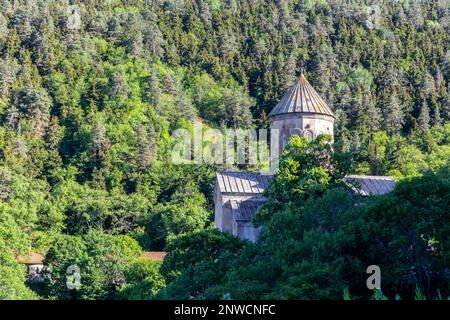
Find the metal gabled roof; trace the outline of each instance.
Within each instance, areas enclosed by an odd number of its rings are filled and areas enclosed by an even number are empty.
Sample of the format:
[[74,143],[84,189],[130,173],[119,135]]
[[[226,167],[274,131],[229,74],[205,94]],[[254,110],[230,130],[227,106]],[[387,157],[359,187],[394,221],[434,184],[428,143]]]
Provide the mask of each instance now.
[[391,192],[395,187],[396,183],[394,179],[390,177],[386,176],[367,176],[349,175],[344,178],[344,182],[349,186],[357,193],[364,196],[382,195]]
[[258,173],[252,172],[217,172],[217,185],[221,193],[246,194],[262,194],[266,190],[271,179],[273,175],[266,175]]
[[234,220],[236,221],[251,222],[256,214],[257,209],[263,205],[267,201],[259,199],[250,199],[245,201],[231,200],[231,206]]

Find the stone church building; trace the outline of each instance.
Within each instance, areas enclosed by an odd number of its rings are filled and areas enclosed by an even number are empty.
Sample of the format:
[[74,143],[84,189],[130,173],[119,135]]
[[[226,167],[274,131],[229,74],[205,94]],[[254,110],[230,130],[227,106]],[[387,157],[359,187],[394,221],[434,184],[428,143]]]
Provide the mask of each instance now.
[[[261,230],[253,225],[252,221],[257,209],[267,200],[263,194],[273,175],[253,172],[217,172],[214,195],[215,205],[215,223],[217,228],[224,232],[228,232],[239,238],[255,242]],[[290,138],[294,135],[298,135],[312,139],[321,134],[328,134],[333,135],[333,130],[335,117],[333,112],[302,74],[297,82],[285,94],[269,115],[270,129],[279,129],[279,140],[271,141],[271,149],[283,150]],[[354,191],[366,196],[373,195],[381,195],[393,190],[395,183],[391,177],[369,176],[361,176],[351,175],[343,179]]]

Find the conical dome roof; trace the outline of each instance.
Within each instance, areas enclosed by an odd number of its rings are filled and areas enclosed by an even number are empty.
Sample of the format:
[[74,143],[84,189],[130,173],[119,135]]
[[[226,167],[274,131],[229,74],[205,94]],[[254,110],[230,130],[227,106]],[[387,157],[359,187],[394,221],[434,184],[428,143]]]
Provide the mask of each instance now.
[[315,113],[328,115],[334,117],[334,114],[325,102],[307,80],[305,76],[302,74],[296,84],[291,87],[271,112],[268,116],[274,116],[279,114],[292,113]]

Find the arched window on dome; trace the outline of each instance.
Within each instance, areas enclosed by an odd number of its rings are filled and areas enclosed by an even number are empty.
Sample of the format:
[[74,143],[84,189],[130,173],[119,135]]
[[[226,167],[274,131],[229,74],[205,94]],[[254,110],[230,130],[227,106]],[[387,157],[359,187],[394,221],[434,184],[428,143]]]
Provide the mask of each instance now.
[[308,138],[306,139],[311,140],[313,139],[313,135],[312,131],[308,130],[304,130],[303,135],[303,137]]
[[284,149],[287,143],[287,138],[286,134],[283,134],[282,139],[282,148]]
[[290,129],[290,135],[291,137],[295,135],[299,135],[297,136],[302,137],[302,130],[298,128],[294,128]]

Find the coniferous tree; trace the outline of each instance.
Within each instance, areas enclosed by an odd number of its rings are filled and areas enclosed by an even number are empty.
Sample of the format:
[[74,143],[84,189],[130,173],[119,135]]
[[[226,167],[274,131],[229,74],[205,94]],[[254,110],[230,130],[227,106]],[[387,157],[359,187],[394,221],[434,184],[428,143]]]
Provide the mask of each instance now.
[[178,97],[178,105],[176,109],[176,112],[174,116],[177,118],[182,118],[191,121],[193,121],[196,115],[196,111],[190,100],[185,95],[181,94]]
[[16,79],[17,70],[17,66],[16,61],[11,58],[10,56],[5,59],[0,59],[0,99],[8,99],[10,91],[12,85]]
[[6,117],[6,122],[7,126],[13,130],[17,133],[20,133],[21,131],[20,118],[20,114],[18,108],[13,104],[9,110],[8,111]]
[[158,109],[159,109],[159,101],[161,93],[160,84],[160,83],[159,79],[154,71],[153,70],[150,74],[148,81],[148,98],[150,103]]
[[429,109],[426,103],[427,102],[423,102],[421,106],[419,118],[418,117],[419,123],[419,128],[423,131],[425,131],[429,129],[430,123],[430,118]]
[[284,64],[283,71],[283,76],[282,81],[284,84],[282,87],[283,91],[286,91],[289,87],[293,85],[297,79],[296,74],[296,62],[295,49],[294,52],[290,53]]
[[208,4],[204,1],[202,0],[198,0],[196,1],[197,3],[199,12],[199,16],[201,20],[207,27],[211,27],[211,23],[212,17]]
[[150,53],[158,57],[162,57],[164,53],[164,49],[165,41],[162,33],[158,25],[158,18],[156,14],[149,8],[143,11],[143,15],[144,21],[148,22],[147,23],[147,27],[146,31],[144,35],[144,42],[146,46]]
[[252,116],[250,111],[251,103],[250,101],[246,99],[242,93],[227,90],[224,95],[221,103],[223,108],[224,112],[222,120],[224,124],[228,125],[235,128],[249,128],[253,121]]
[[440,126],[441,124],[441,119],[439,107],[436,106],[433,113],[433,125],[436,126]]
[[50,120],[50,110],[52,101],[47,93],[44,89],[37,90],[30,86],[28,86],[17,93],[13,102],[13,106],[9,115],[9,122],[12,127],[17,128],[17,122],[18,118],[15,112],[19,112],[29,118],[31,123],[31,132],[33,136],[42,136]]
[[444,100],[443,114],[445,119],[450,119],[450,86],[449,84],[447,91],[447,97],[445,101]]
[[128,93],[128,87],[127,80],[123,71],[121,70],[120,70],[112,74],[111,83],[111,87],[113,95],[117,97],[126,97]]
[[169,74],[168,73],[164,79],[164,87],[165,91],[171,95],[175,96],[178,94],[179,90],[179,84],[178,79],[173,75]]
[[388,103],[385,108],[386,109],[385,124],[385,130],[392,134],[399,133],[402,128],[403,120],[403,115],[400,104],[399,104],[397,96],[395,92],[393,92],[390,97]]
[[144,56],[144,50],[143,37],[141,32],[137,31],[135,35],[130,39],[128,47],[130,52],[134,57],[139,58],[143,58]]
[[8,34],[8,22],[4,15],[0,12],[0,40],[3,41],[7,38]]
[[98,159],[103,157],[106,151],[108,144],[108,139],[106,136],[106,130],[104,126],[99,122],[97,122],[93,130],[92,135],[92,145],[91,154],[94,158]]
[[153,126],[150,127],[148,133],[144,126],[140,125],[137,129],[137,145],[138,143],[136,161],[137,165],[140,170],[145,170],[155,161],[157,149],[156,148],[156,136],[155,131]]

